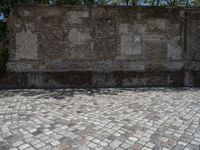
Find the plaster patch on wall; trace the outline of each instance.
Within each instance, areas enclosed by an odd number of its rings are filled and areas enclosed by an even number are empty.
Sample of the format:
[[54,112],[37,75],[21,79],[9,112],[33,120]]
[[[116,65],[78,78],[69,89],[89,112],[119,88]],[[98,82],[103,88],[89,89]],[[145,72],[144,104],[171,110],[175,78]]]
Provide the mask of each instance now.
[[91,36],[89,32],[87,31],[83,31],[81,32],[77,30],[79,29],[73,28],[72,28],[69,33],[69,38],[70,42],[71,42],[76,45],[80,45],[84,44],[89,40],[91,40]]
[[130,31],[130,24],[128,23],[121,23],[119,26],[119,33],[124,34],[128,34]]
[[136,21],[134,23],[134,28],[133,29],[135,33],[138,33],[143,34],[144,33],[146,28],[145,27],[143,24]]
[[31,24],[26,24],[26,29],[21,31],[21,32],[16,33],[16,60],[25,59],[33,60],[34,59],[38,59],[38,53],[37,55],[38,47],[37,38],[37,34],[33,33],[33,32],[35,29],[33,22],[32,24],[30,23]]
[[145,62],[143,61],[130,61],[128,62],[123,62],[122,65],[123,70],[130,70],[141,71],[145,71]]
[[21,24],[19,23],[15,23],[14,25],[17,29],[21,27]]
[[149,34],[146,34],[142,35],[142,40],[145,42],[153,42],[157,43],[166,42],[166,36],[165,35],[153,34],[155,35]]
[[36,85],[41,87],[42,86],[44,85],[44,76],[40,75],[37,75],[37,76],[33,74],[28,74],[27,78],[28,76],[28,83],[27,83],[29,87]]
[[181,61],[169,61],[167,64],[167,69],[171,71],[175,71],[183,69],[184,65],[185,64]]
[[161,30],[165,30],[166,28],[166,21],[168,20],[164,19],[150,19],[148,20],[146,25],[150,28],[153,29],[151,28],[156,28]]
[[120,46],[121,54],[124,55],[140,55],[142,51],[140,43],[136,42],[135,40],[139,38],[139,36],[133,36],[132,34],[128,34],[126,35],[121,35],[121,41]]
[[161,34],[159,33],[166,30],[167,19],[147,19],[149,20],[144,20],[144,22],[140,22],[136,21],[134,23],[134,31],[135,33],[146,34],[148,33]]
[[26,10],[24,10],[24,16],[26,16],[26,17],[30,15],[32,13]]
[[19,63],[13,62],[11,62],[7,64],[7,70],[12,71],[18,72],[22,72],[28,70],[30,71],[33,70],[33,64],[25,62],[17,62]]
[[[131,31],[131,27],[129,23],[121,23],[119,26],[119,32],[121,35],[120,47],[120,51],[122,56],[131,55],[140,55],[142,51],[141,46],[141,37],[140,35],[136,35]],[[123,58],[121,57],[120,57],[118,58]]]
[[67,18],[70,23],[81,23],[82,22],[82,18],[86,18],[89,17],[89,12],[87,11],[71,11],[67,13]]
[[168,60],[182,60],[182,49],[180,45],[178,43],[180,40],[180,36],[178,36],[171,38],[172,39],[168,42],[167,47],[167,56]]
[[185,71],[184,85],[187,86],[192,86],[194,81],[192,80],[194,80],[192,75],[191,71]]

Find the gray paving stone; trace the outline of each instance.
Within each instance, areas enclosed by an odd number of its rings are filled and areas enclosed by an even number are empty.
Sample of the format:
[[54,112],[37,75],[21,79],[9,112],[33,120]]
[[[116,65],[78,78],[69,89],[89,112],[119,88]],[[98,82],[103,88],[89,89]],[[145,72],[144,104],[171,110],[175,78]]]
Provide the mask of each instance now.
[[120,143],[121,144],[123,143],[117,140],[114,140],[110,145],[110,147],[114,148],[114,149],[118,147],[119,147]]
[[98,146],[94,143],[89,143],[87,146],[90,148],[94,149],[94,148]]
[[25,142],[21,141],[17,141],[19,142],[16,142],[12,144],[14,146],[12,147],[17,147],[23,144]]
[[52,148],[52,146],[50,145],[46,145],[41,148],[38,150],[51,150]]
[[55,140],[56,141],[51,142],[52,147],[53,146],[56,146],[60,144],[60,142]]
[[36,148],[40,148],[46,145],[45,144],[44,142],[41,142],[33,146]]
[[129,149],[127,148],[131,147],[131,145],[126,143],[122,143],[124,144],[121,144],[121,148],[125,149]]
[[144,147],[140,150],[151,150],[151,149],[147,147]]
[[24,144],[18,147],[20,148],[18,149],[23,150],[27,148],[31,146],[28,144]]
[[134,142],[136,142],[138,139],[134,137],[129,137],[128,139]]
[[29,147],[24,150],[36,150],[32,147]]
[[[142,88],[138,89],[102,89],[94,91],[83,89],[44,90],[6,90],[0,91],[0,150],[14,149],[31,150],[31,149],[44,150],[52,149],[87,150],[91,149],[98,150],[125,150],[144,149],[163,150],[168,149],[179,150],[186,149],[199,150],[200,140],[200,90],[189,88],[183,89],[153,88]],[[72,96],[66,93],[72,93]]]

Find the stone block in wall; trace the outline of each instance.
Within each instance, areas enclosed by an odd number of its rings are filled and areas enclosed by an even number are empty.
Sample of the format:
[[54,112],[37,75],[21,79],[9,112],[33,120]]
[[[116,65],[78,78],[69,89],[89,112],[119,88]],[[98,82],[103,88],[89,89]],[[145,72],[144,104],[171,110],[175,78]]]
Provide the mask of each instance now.
[[86,42],[90,40],[91,40],[92,37],[91,36],[90,32],[88,32],[88,29],[83,30],[85,31],[80,31],[76,28],[72,28],[69,32],[68,38],[71,43],[75,45],[80,45],[87,44]]
[[171,71],[175,71],[184,70],[184,61],[167,61],[167,70]]
[[157,19],[148,19],[146,25],[145,23],[146,30],[145,28],[145,32],[154,32],[156,35],[157,32],[161,34],[161,33],[166,31],[166,22],[169,20],[165,19],[159,19],[155,18]]
[[181,37],[180,35],[178,36],[174,36],[170,38],[167,44],[167,59],[170,60],[174,61],[175,60],[183,60],[183,46],[181,41]]
[[89,11],[78,10],[80,11],[76,10],[78,11],[72,11],[66,12],[66,16],[67,20],[70,24],[74,24],[72,23],[77,24],[81,24],[83,19],[86,18],[90,17],[89,16]]
[[134,33],[130,34],[132,33],[125,35],[121,35],[120,49],[120,53],[122,56],[127,55],[127,56],[132,55],[140,55],[142,54],[141,43],[141,36],[137,35],[134,35]]
[[[78,60],[80,61],[73,60],[69,61],[59,60],[55,61],[54,59],[54,61],[50,61],[47,64],[45,69],[49,71],[70,71],[74,70],[95,71],[106,71],[125,70],[133,70],[137,72],[145,71],[145,62],[143,61],[136,61],[128,60],[130,61],[125,60],[109,61],[101,60],[103,61],[98,61],[92,60],[94,61],[88,60]],[[38,69],[40,69],[39,67]]]
[[50,16],[54,14],[51,14],[51,13],[46,16],[41,15],[39,20],[37,22],[37,29],[39,49],[40,49],[38,53],[39,53],[39,59],[41,60],[45,60],[43,61],[44,63],[46,59],[52,59],[52,60],[60,58],[61,59],[63,58],[65,49],[64,48],[65,43],[67,43],[64,40],[64,33],[62,27],[62,25],[60,21],[60,17],[57,17],[55,12],[55,16],[49,17]]
[[31,60],[39,59],[38,58],[38,41],[37,34],[35,32],[35,27],[34,23],[27,23],[26,25],[25,23],[25,28],[20,31],[21,32],[16,33],[16,60],[26,59]]
[[166,35],[160,34],[155,34],[157,33],[153,34],[142,34],[142,42],[144,43],[148,42],[147,43],[151,42],[152,43],[167,43]]
[[131,31],[130,25],[131,27],[130,23],[120,23],[119,28],[118,26],[119,30],[118,28],[119,31],[119,34],[129,34]]
[[162,70],[166,70],[167,68],[167,47],[166,43],[143,43],[142,48],[143,48],[145,52],[145,56],[146,70],[158,70],[156,71]]
[[142,50],[141,46],[142,42],[142,38],[140,34],[134,33],[133,30],[134,26],[129,23],[121,23],[118,28],[118,31],[120,35],[120,55],[116,58],[119,59],[127,59],[131,57],[132,57],[132,60],[135,60],[135,57],[141,56],[142,54]]
[[28,60],[22,60],[24,61],[20,60],[22,61],[17,61],[9,62],[7,63],[7,67],[8,71],[17,72],[27,72],[28,69],[30,72],[35,71],[45,71],[46,69],[43,64],[42,66],[38,61],[30,60],[32,61]]
[[92,76],[91,80],[92,86],[97,87],[102,87],[103,84],[107,86],[106,87],[118,86],[117,85],[117,83],[116,83],[114,75],[109,73],[110,72],[101,72],[98,74],[99,73],[94,73]]
[[186,36],[187,44],[186,42],[187,50],[187,59],[190,60],[195,61],[199,61],[200,59],[200,16],[199,19],[187,19],[187,27],[186,32],[187,38]]
[[184,69],[187,70],[191,70],[196,71],[200,70],[200,62],[196,60],[197,61],[192,61],[191,59],[190,61],[186,61],[185,66],[184,64]]
[[91,21],[91,33],[93,41],[92,53],[94,54],[93,57],[95,60],[104,60],[104,61],[108,60],[112,60],[114,61],[117,56],[120,55],[118,49],[119,42],[116,25],[116,22],[111,18],[105,19],[107,18],[93,18],[95,19]]
[[168,20],[165,18],[144,18],[143,20],[139,20],[134,22],[134,32],[142,34],[165,34],[167,31],[167,26]]
[[193,79],[194,81],[193,76],[191,71],[185,71],[184,74],[184,85],[187,86],[191,86],[194,84],[193,81],[194,83]]

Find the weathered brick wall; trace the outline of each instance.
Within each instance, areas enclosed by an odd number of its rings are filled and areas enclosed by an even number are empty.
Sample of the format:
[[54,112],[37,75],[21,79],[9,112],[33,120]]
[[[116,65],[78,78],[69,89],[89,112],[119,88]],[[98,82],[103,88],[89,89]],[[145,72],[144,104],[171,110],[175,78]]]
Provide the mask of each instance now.
[[66,87],[75,85],[96,86],[156,86],[175,85],[179,86],[186,85],[199,85],[199,81],[198,72],[200,68],[200,11],[196,9],[170,8],[158,7],[95,7],[73,6],[54,7],[42,6],[22,6],[18,7],[14,7],[8,21],[8,25],[10,32],[10,57],[7,65],[9,72],[26,75],[26,85],[40,87],[47,87],[51,86]]
[[6,77],[6,65],[8,57],[7,42],[7,30],[6,26],[7,28],[6,22],[0,22],[0,79],[4,77],[5,75]]

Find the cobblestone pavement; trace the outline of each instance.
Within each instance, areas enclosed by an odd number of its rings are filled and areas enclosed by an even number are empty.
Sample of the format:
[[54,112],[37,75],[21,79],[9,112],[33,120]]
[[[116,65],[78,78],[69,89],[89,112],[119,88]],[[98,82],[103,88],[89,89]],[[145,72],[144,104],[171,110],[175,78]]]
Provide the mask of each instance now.
[[57,90],[8,90],[0,91],[0,150],[5,150],[9,149],[16,150],[30,150],[34,149],[38,150],[69,150],[73,149],[78,150],[87,150],[91,149],[100,150],[148,150],[153,149],[158,150],[160,149],[165,150],[169,149],[200,150],[200,89],[188,89],[142,88],[138,89],[103,89],[83,90],[73,89]]

